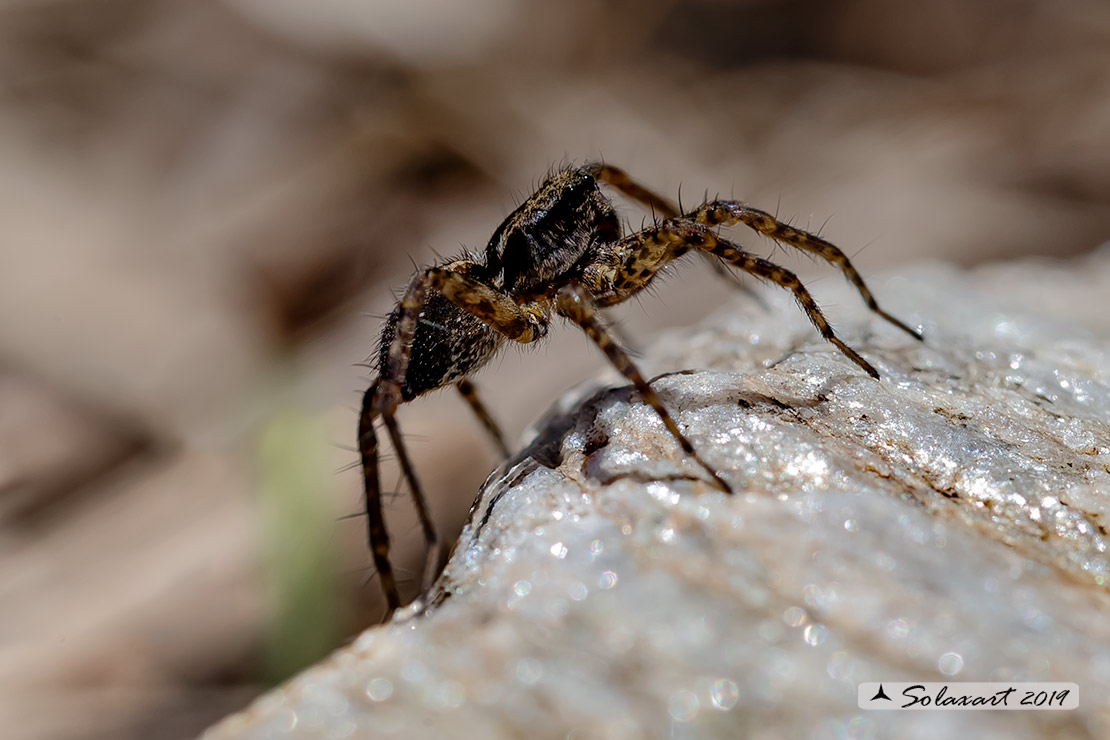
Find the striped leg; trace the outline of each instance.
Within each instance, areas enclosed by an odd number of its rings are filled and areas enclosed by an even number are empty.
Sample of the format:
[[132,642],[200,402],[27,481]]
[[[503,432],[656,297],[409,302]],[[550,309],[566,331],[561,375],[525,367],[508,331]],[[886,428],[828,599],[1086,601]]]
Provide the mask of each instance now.
[[703,205],[685,217],[708,227],[729,226],[741,223],[779,242],[816,255],[838,268],[857,289],[869,309],[885,320],[919,340],[923,341],[923,334],[880,308],[876,300],[860,275],[843,251],[829,242],[817,236],[783,223],[768,213],[751,207],[737,201],[717,200]]
[[677,218],[680,214],[679,210],[668,200],[637,183],[622,169],[602,163],[595,163],[587,166],[588,171],[598,180],[614,188],[626,196],[638,202],[653,212],[660,219]]
[[[587,168],[597,180],[606,184],[648,209],[660,220],[677,218],[681,215],[678,207],[669,200],[641,185],[633,179],[622,169],[602,163],[594,163]],[[751,296],[754,292],[739,280],[738,276],[726,268],[719,259],[706,252],[699,252],[701,256],[714,273],[733,287]]]
[[854,350],[837,337],[828,321],[809,292],[794,273],[769,261],[746,252],[733,243],[723,240],[718,241],[709,251],[742,270],[758,277],[771,281],[793,292],[796,299],[822,336],[875,379],[879,379],[879,372]]
[[594,302],[583,288],[577,285],[568,285],[559,289],[556,300],[556,309],[559,314],[575,322],[604,353],[610,361],[636,388],[643,400],[655,410],[669,432],[679,444],[684,452],[695,460],[707,472],[715,486],[726,493],[732,493],[731,489],[715,469],[702,460],[690,442],[680,430],[650,385],[629,357],[612,338],[607,329],[599,320]]
[[615,260],[622,267],[612,275],[598,271],[586,271],[584,277],[592,282],[586,283],[604,305],[622,301],[642,290],[665,264],[695,249],[710,254],[748,273],[775,283],[791,291],[811,321],[825,339],[838,348],[841,352],[873,377],[880,377],[874,367],[838,338],[814,299],[795,274],[769,261],[746,252],[738,245],[716,235],[712,229],[684,218],[670,220],[626,237],[610,247],[616,254]]
[[364,394],[359,420],[358,439],[363,472],[365,497],[364,504],[367,517],[368,539],[370,548],[390,614],[400,606],[400,597],[395,576],[389,559],[390,541],[385,525],[378,468],[378,443],[374,428],[374,422],[378,414],[375,409],[375,398],[377,391],[377,380]]
[[437,575],[442,554],[442,544],[435,527],[426,498],[416,476],[401,435],[394,414],[384,414],[383,419],[389,434],[403,472],[409,483],[419,521],[425,537],[426,551],[424,569],[421,584],[421,593],[427,593],[433,584]]

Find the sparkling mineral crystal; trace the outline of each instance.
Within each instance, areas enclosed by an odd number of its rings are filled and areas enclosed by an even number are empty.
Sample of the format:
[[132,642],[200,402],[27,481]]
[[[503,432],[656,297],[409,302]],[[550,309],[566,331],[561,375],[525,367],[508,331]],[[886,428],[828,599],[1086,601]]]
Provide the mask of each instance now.
[[[851,290],[824,280],[814,291],[835,313],[841,335],[880,370],[876,383],[816,335],[787,297],[769,291],[764,306],[742,295],[694,330],[662,337],[643,362],[663,400],[705,459],[719,469],[738,493],[728,497],[700,481],[705,474],[681,453],[653,412],[619,381],[578,393],[540,423],[533,443],[489,478],[426,614],[412,607],[208,732],[209,740],[237,738],[981,738],[1110,738],[1110,587],[1107,550],[1110,491],[1110,250],[1079,262],[995,265],[969,272],[929,265],[871,282],[885,308],[926,331],[920,344],[869,315]],[[875,712],[857,707],[857,683],[879,681],[1059,681],[1079,684],[1079,710],[1051,712]]]

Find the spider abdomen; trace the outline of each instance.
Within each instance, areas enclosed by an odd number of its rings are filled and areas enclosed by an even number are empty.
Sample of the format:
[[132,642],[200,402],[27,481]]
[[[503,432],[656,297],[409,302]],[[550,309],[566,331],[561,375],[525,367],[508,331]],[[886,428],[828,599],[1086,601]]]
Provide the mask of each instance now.
[[[484,366],[505,341],[504,336],[477,317],[453,304],[439,292],[430,292],[421,311],[413,340],[410,360],[401,385],[402,400],[408,401],[427,392],[443,387],[463,378]],[[399,305],[389,315],[383,328],[379,348],[379,366],[384,367],[395,335],[400,313]]]

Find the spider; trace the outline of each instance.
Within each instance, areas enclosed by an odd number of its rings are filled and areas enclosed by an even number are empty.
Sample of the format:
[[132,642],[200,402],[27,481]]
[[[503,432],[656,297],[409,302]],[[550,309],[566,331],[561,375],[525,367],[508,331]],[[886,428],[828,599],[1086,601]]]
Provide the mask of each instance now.
[[[375,420],[382,419],[410,489],[428,550],[420,588],[427,594],[436,578],[443,547],[399,430],[395,413],[401,404],[453,383],[506,458],[508,445],[468,379],[509,342],[528,344],[545,338],[553,312],[581,328],[654,410],[681,449],[704,470],[708,484],[731,494],[729,484],[695,450],[642,374],[599,317],[599,310],[622,302],[644,290],[665,265],[693,250],[791,291],[821,335],[870,376],[880,377],[873,366],[838,338],[807,289],[793,273],[718,235],[718,227],[743,224],[781,243],[809,252],[838,267],[874,313],[920,341],[923,334],[882,310],[842,250],[819,237],[783,223],[767,213],[734,200],[712,200],[686,213],[631,179],[623,170],[601,162],[556,171],[497,228],[483,252],[419,270],[386,320],[380,339],[377,376],[363,396],[358,428],[369,544],[390,614],[400,606],[400,598],[389,556],[389,539],[383,517]],[[602,184],[651,209],[657,218],[650,227],[624,235],[616,211]]]

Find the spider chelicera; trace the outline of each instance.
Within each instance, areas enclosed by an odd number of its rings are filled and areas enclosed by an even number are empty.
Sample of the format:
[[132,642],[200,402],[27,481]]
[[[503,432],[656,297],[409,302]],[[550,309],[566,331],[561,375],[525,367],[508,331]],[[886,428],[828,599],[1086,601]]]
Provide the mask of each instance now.
[[[389,554],[389,540],[383,517],[375,420],[381,417],[410,488],[428,549],[421,585],[425,594],[434,583],[443,547],[395,420],[398,405],[454,383],[504,455],[509,455],[504,439],[468,379],[509,341],[527,344],[544,338],[553,312],[579,326],[652,407],[684,453],[701,465],[710,485],[731,494],[727,481],[695,451],[640,371],[598,317],[598,310],[624,301],[646,288],[665,265],[690,252],[699,250],[713,259],[790,290],[822,336],[869,375],[880,377],[874,367],[838,338],[816,303],[795,274],[718,235],[717,227],[743,224],[779,242],[816,255],[841,269],[872,311],[920,341],[921,333],[882,310],[844,252],[824,239],[781,222],[769,214],[734,200],[712,200],[686,213],[629,178],[625,172],[608,164],[594,163],[555,172],[496,229],[484,252],[419,270],[386,321],[380,339],[377,376],[363,397],[358,429],[370,547],[390,613],[401,605]],[[657,218],[651,226],[624,236],[613,203],[600,186],[604,184],[651,209]]]

